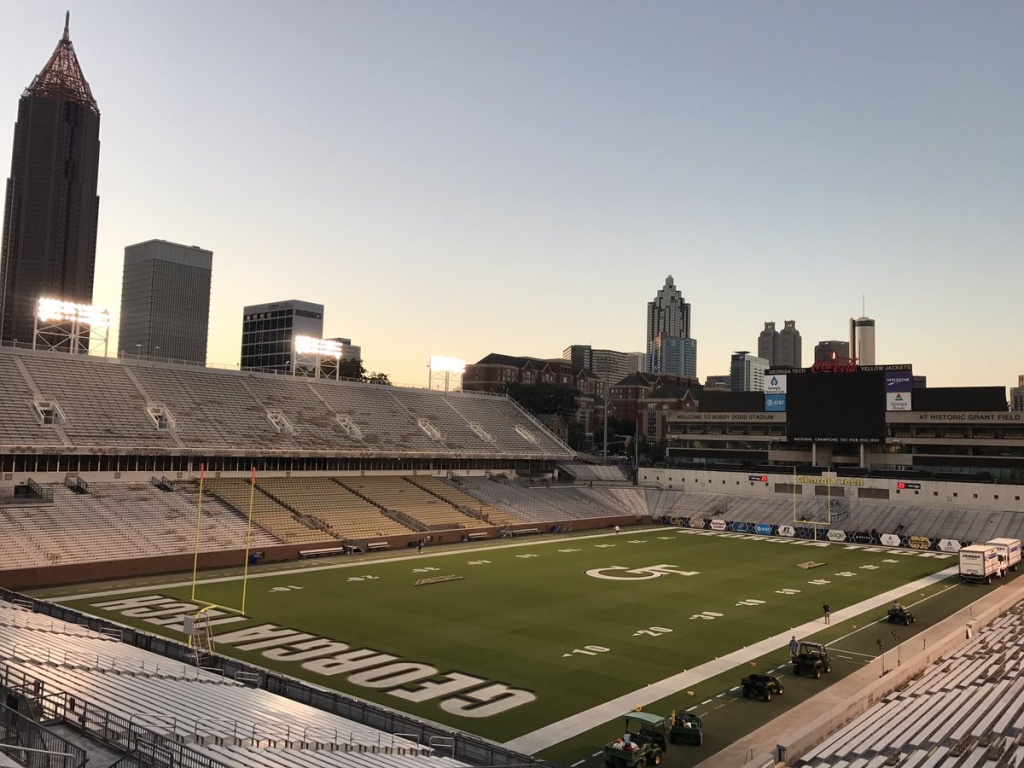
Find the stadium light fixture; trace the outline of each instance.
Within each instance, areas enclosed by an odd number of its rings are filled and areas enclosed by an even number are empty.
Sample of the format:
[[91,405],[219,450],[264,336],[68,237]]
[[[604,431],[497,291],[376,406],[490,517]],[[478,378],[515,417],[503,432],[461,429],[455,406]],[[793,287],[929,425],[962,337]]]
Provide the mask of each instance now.
[[431,355],[429,366],[431,370],[437,372],[460,373],[464,373],[466,366],[466,361],[460,359],[435,355]]
[[36,349],[40,345],[49,350],[76,353],[88,352],[90,337],[102,343],[104,357],[107,353],[108,331],[111,324],[111,316],[108,309],[94,305],[76,303],[48,297],[40,297],[37,301],[35,311],[32,348]]
[[108,328],[110,324],[110,313],[107,309],[93,305],[68,302],[50,298],[40,298],[37,303],[37,319],[43,322],[69,322],[88,325],[92,328]]
[[332,357],[339,359],[343,357],[343,347],[341,343],[307,336],[295,336],[294,341],[296,354],[309,355],[314,355],[322,357]]
[[443,390],[447,393],[450,387],[450,379],[453,374],[461,377],[464,373],[466,366],[466,362],[460,359],[436,355],[432,355],[428,362],[428,389],[435,389],[435,377],[437,381],[439,390],[443,385]]

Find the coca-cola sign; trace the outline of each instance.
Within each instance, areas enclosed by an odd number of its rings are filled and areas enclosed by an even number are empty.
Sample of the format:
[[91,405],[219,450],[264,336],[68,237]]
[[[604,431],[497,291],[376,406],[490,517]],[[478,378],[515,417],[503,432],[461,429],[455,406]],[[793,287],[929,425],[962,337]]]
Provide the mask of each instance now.
[[810,368],[810,372],[815,373],[831,372],[832,373],[853,373],[859,370],[858,362],[859,358],[845,357],[837,357],[835,358],[815,361]]

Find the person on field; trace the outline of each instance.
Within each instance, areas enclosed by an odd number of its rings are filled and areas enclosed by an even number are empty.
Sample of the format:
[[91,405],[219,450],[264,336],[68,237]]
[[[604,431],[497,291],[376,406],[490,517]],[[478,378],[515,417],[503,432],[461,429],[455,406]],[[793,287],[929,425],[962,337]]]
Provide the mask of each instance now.
[[614,532],[616,535],[620,533],[620,529],[619,525],[615,525],[614,530]]
[[822,607],[824,619],[825,624],[830,624],[830,615],[831,611],[830,607],[828,603],[823,603]]
[[794,634],[789,643],[789,650],[791,659],[795,659],[798,654],[799,650],[799,644]]

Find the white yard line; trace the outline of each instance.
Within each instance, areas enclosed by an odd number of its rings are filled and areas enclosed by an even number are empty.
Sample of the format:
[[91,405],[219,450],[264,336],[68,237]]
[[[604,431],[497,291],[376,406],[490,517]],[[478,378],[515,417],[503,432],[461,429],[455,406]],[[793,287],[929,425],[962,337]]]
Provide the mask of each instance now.
[[[688,689],[702,682],[785,646],[792,635],[809,635],[825,627],[821,620],[815,620],[765,639],[747,647],[649,685],[506,742],[508,748],[531,755],[586,732],[597,725],[613,720],[638,705],[646,705]],[[958,567],[953,567],[898,587],[832,613],[832,618],[840,622],[877,608],[912,591],[923,589],[958,573]]]
[[[350,561],[316,566],[251,573],[247,576],[249,580],[349,568],[368,568],[380,564],[402,562],[413,564],[432,558],[518,548],[556,544],[564,547],[569,543],[616,536],[612,532],[562,538],[512,542],[487,546],[462,548],[418,554],[412,549],[400,556],[367,560],[355,557]],[[58,595],[44,598],[53,602],[81,600],[151,591],[156,587],[168,589],[192,586],[192,580],[160,583],[156,581],[149,582],[144,586],[114,589],[95,593]],[[196,583],[200,585],[223,583],[243,580],[243,574],[214,578],[200,579]],[[666,529],[658,527],[645,529],[643,535]]]

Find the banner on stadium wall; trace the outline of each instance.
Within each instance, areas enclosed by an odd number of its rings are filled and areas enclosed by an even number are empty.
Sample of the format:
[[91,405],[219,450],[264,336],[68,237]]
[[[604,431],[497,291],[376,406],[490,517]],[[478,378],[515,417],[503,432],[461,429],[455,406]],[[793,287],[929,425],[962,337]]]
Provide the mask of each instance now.
[[886,392],[886,412],[893,412],[912,411],[912,393],[908,392]]
[[837,542],[841,542],[846,541],[846,533],[842,530],[833,529],[828,531],[827,538],[831,541]]
[[716,531],[725,531],[727,528],[727,524],[725,520],[719,519],[712,519],[710,522],[710,529]]
[[729,525],[731,530],[735,532],[744,533],[749,532],[751,528],[749,523],[741,521],[733,522]]
[[899,536],[891,534],[882,534],[880,538],[883,545],[895,547],[901,546],[902,542],[901,538]]
[[795,528],[790,525],[781,525],[778,529],[778,535],[786,537],[795,537]]
[[769,524],[761,523],[757,523],[754,527],[754,531],[759,535],[771,535],[772,531],[772,526]]
[[913,549],[922,550],[926,550],[930,549],[932,545],[932,541],[930,538],[918,536],[912,536],[907,538],[905,547],[906,546]]
[[705,529],[705,521],[701,518],[691,518],[689,522],[689,527],[693,529]]
[[[765,376],[763,391],[765,395],[785,395],[787,392],[787,374],[773,374]],[[786,401],[783,397],[783,403]]]
[[847,533],[847,540],[860,544],[877,544],[879,543],[878,539],[869,532],[863,531],[856,531],[851,534]]
[[884,373],[885,381],[885,392],[899,392],[908,393],[913,390],[913,376],[911,371],[888,371]]
[[850,503],[848,499],[844,497],[825,497],[818,497],[820,500],[818,507],[819,520],[823,522],[844,522],[850,520]]
[[938,550],[944,552],[958,552],[961,547],[961,543],[957,540],[943,539],[938,542]]

